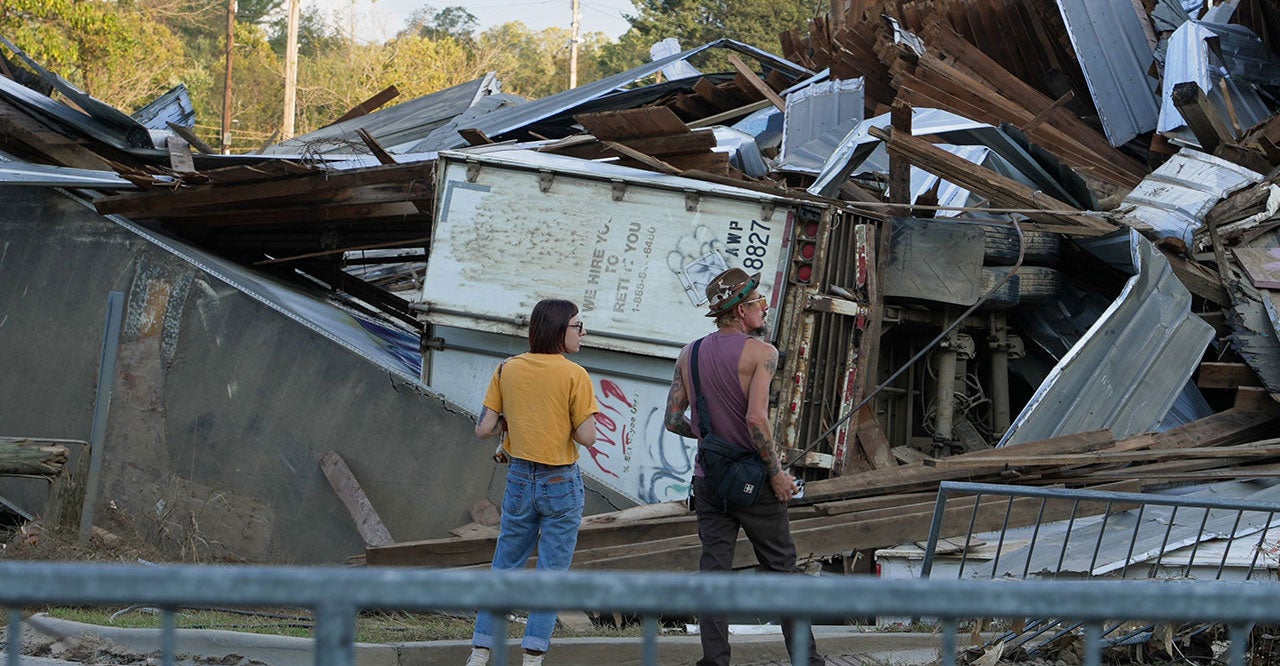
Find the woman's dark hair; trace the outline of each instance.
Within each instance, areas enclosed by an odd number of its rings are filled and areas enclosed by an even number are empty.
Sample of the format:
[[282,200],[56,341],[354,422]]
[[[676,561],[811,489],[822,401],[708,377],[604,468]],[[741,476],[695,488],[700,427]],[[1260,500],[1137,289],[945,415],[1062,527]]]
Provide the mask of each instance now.
[[531,314],[529,328],[530,352],[546,354],[562,353],[564,349],[564,338],[569,322],[579,311],[577,306],[570,301],[558,299],[543,299],[535,305]]

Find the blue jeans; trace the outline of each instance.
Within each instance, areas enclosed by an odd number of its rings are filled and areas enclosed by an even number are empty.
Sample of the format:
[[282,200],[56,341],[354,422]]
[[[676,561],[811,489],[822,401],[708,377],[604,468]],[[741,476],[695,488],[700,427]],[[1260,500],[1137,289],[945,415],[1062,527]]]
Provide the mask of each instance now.
[[[508,570],[524,568],[536,545],[538,551],[537,570],[565,571],[569,569],[576,544],[584,506],[584,492],[581,474],[577,464],[554,466],[513,458],[509,464],[498,540],[492,564],[492,570]],[[522,644],[525,649],[541,652],[548,651],[556,619],[555,611],[530,612]],[[472,641],[476,647],[492,648],[495,643],[492,613],[479,612]]]

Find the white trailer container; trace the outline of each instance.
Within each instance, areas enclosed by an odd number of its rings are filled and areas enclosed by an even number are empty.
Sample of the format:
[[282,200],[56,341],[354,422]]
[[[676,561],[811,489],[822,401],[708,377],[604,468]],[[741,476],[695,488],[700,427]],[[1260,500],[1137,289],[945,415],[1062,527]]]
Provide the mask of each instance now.
[[588,331],[583,351],[573,358],[591,372],[602,409],[596,445],[582,452],[584,474],[633,502],[644,503],[684,497],[690,480],[695,443],[667,433],[662,426],[666,395],[681,346],[713,329],[706,313],[705,284],[724,268],[735,266],[762,273],[762,289],[777,310],[783,301],[798,201],[718,184],[530,151],[506,150],[441,152],[438,162],[436,222],[419,309],[431,328],[424,361],[424,381],[465,408],[478,412],[490,374],[501,359],[527,350],[527,315],[540,298],[565,298],[578,304]]

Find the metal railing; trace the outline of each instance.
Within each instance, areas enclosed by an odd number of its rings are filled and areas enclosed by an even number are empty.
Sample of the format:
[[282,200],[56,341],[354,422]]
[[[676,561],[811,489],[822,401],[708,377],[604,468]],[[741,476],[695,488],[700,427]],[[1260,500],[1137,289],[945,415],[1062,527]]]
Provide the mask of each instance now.
[[[314,658],[316,666],[350,666],[355,663],[354,639],[357,613],[363,610],[491,610],[500,618],[513,609],[620,611],[641,615],[644,625],[642,656],[645,665],[658,664],[658,617],[706,613],[790,617],[801,632],[817,617],[861,617],[882,614],[940,617],[942,664],[955,665],[958,626],[963,618],[1069,617],[1083,624],[1086,643],[1085,666],[1099,665],[1103,622],[1118,618],[1139,618],[1154,622],[1208,621],[1227,625],[1231,631],[1230,666],[1244,666],[1247,633],[1254,622],[1280,620],[1280,597],[1273,584],[1250,581],[1191,582],[1185,581],[1028,581],[1018,584],[968,580],[887,580],[863,576],[819,577],[771,574],[699,574],[599,572],[505,572],[377,568],[138,565],[0,562],[0,602],[9,608],[8,665],[20,664],[21,609],[25,606],[52,604],[89,605],[144,604],[164,610],[161,642],[164,665],[174,664],[175,609],[189,605],[301,607],[315,611]],[[505,666],[506,650],[494,650],[492,664]],[[808,655],[795,654],[794,664],[806,664]],[[495,627],[495,635],[506,636],[504,621]]]
[[[1098,564],[1105,547],[1125,553],[1119,561],[1120,577],[1125,577],[1131,565],[1152,560],[1152,570],[1158,570],[1167,551],[1191,545],[1188,567],[1193,565],[1201,542],[1225,537],[1227,541],[1213,578],[1220,580],[1232,547],[1238,539],[1258,534],[1245,579],[1252,579],[1272,522],[1280,511],[1280,503],[1254,501],[1205,499],[1196,496],[1095,491],[946,481],[940,484],[922,568],[923,578],[932,574],[938,542],[942,538],[948,499],[960,495],[973,497],[973,507],[966,531],[951,533],[965,536],[958,576],[962,578],[976,533],[996,532],[998,541],[987,578],[997,578],[1002,557],[1010,556],[1003,550],[1011,528],[1027,526],[1027,520],[1018,525],[1011,524],[1018,499],[1040,499],[1035,519],[1028,522],[1032,530],[1028,544],[1018,548],[1023,564],[1020,578],[1028,577],[1038,545],[1042,554],[1046,547],[1057,549],[1056,565],[1050,572],[1056,579],[1068,554],[1069,545],[1078,544],[1082,532],[1087,534],[1084,546],[1090,549],[1088,577],[1113,570]],[[977,528],[979,514],[999,508],[982,502],[984,497],[1007,497],[1002,524],[995,530]],[[1039,543],[1046,524],[1066,522],[1064,533],[1050,537],[1058,542],[1047,547]],[[1100,521],[1090,521],[1085,530],[1077,530],[1085,503],[1099,508]],[[1111,523],[1117,513],[1127,513],[1132,529]],[[1183,538],[1171,538],[1175,528],[1195,525],[1198,519],[1198,529],[1180,529]],[[1070,512],[1052,511],[1051,501],[1070,506]],[[1179,511],[1184,511],[1184,522],[1178,523]],[[1186,512],[1193,512],[1191,522],[1186,522]],[[1157,508],[1169,510],[1156,516]],[[1019,507],[1024,515],[1029,507],[1025,506]]]
[[[934,574],[938,545],[944,533],[964,537],[956,578],[963,578],[979,542],[977,534],[995,534],[995,551],[981,554],[989,563],[970,568],[970,577],[1026,580],[1033,575],[1057,580],[1062,573],[1088,579],[1105,576],[1158,578],[1168,552],[1190,547],[1182,577],[1193,578],[1193,567],[1207,567],[1205,562],[1196,560],[1203,542],[1225,540],[1221,557],[1207,563],[1214,582],[1221,582],[1233,547],[1240,541],[1249,547],[1249,558],[1244,580],[1253,580],[1260,558],[1268,549],[1266,537],[1280,507],[1280,503],[1238,500],[1205,499],[1201,497],[1016,486],[943,481],[940,487],[920,573],[924,579]],[[1004,643],[1033,656],[1059,638],[1088,625],[1058,612],[1033,618],[1019,630],[1000,633],[986,644]],[[1126,621],[1138,618],[1116,615],[1098,637],[1103,645],[1120,645],[1149,640],[1154,628],[1150,625],[1132,626]],[[964,496],[974,504],[965,530],[951,531],[944,527],[948,499]],[[1031,530],[1029,539],[1010,548],[1011,530]],[[999,523],[998,529],[984,529],[981,524]],[[1206,627],[1192,627],[1187,634],[1203,632]],[[1147,564],[1145,572],[1134,565]]]

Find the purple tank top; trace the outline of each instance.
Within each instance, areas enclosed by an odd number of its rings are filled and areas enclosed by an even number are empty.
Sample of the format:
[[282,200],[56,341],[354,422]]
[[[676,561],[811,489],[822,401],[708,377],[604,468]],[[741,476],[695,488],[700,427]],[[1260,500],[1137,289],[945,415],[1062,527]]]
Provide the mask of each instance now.
[[[738,373],[739,364],[748,336],[741,333],[725,333],[715,332],[703,338],[698,350],[699,374],[699,386],[694,386],[690,369],[690,386],[691,422],[694,433],[702,437],[697,398],[701,389],[707,404],[712,430],[715,434],[744,448],[753,449],[746,422],[747,399],[742,390]],[[694,472],[698,476],[704,476],[699,465]]]

